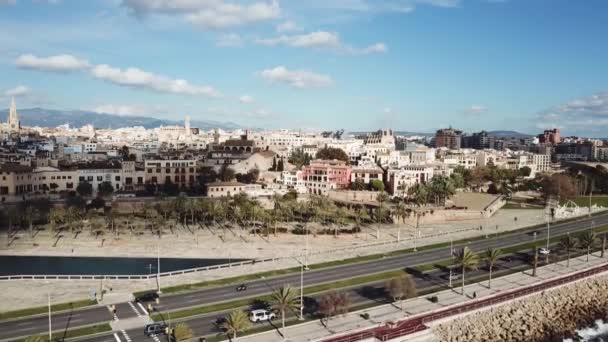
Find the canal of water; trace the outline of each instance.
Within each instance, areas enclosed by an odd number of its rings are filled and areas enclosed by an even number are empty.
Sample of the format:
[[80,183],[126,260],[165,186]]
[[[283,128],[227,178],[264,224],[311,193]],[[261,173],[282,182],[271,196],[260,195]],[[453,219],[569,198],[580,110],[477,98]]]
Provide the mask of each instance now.
[[[17,275],[145,275],[157,273],[157,258],[95,257],[71,257],[49,256],[0,256],[0,276]],[[171,258],[160,258],[160,272],[168,272],[229,263],[229,259],[193,259]],[[244,260],[231,259],[230,262],[239,262]]]

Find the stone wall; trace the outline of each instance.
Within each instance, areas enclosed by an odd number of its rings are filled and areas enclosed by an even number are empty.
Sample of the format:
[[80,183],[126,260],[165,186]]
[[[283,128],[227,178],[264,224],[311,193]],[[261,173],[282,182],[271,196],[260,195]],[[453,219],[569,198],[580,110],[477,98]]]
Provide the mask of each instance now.
[[471,314],[439,325],[433,328],[434,332],[440,341],[460,341],[465,342],[488,341],[557,341],[562,342],[565,337],[574,337],[575,331],[578,327],[590,325],[595,319],[606,318],[608,311],[608,275],[602,275],[550,290],[503,305]]

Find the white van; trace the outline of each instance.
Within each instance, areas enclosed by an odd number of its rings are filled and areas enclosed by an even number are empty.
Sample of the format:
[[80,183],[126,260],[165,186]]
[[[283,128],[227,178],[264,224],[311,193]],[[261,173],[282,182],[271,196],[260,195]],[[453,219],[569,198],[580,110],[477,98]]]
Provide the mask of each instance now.
[[263,309],[260,309],[256,310],[252,310],[249,315],[249,317],[250,321],[255,323],[256,322],[270,320],[274,319],[276,315],[272,312]]

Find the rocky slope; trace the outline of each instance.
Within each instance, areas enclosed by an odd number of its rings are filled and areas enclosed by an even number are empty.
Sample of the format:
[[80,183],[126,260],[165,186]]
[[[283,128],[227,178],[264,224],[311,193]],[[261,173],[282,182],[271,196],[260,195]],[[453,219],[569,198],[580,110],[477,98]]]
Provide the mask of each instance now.
[[494,308],[469,315],[435,326],[434,331],[439,341],[467,342],[482,341],[557,341],[562,342],[565,337],[572,337],[576,341],[576,328],[591,324],[596,319],[608,317],[608,275],[602,275],[538,294]]

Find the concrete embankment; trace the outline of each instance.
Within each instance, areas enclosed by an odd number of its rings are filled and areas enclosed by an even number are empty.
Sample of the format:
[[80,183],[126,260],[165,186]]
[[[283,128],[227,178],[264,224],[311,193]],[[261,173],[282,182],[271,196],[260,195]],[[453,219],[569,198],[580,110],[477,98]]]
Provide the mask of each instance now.
[[439,341],[467,342],[484,341],[558,341],[562,342],[565,337],[576,337],[576,327],[586,326],[599,318],[605,319],[608,315],[608,275],[604,274],[530,296],[507,304],[481,311],[437,325],[433,329]]

